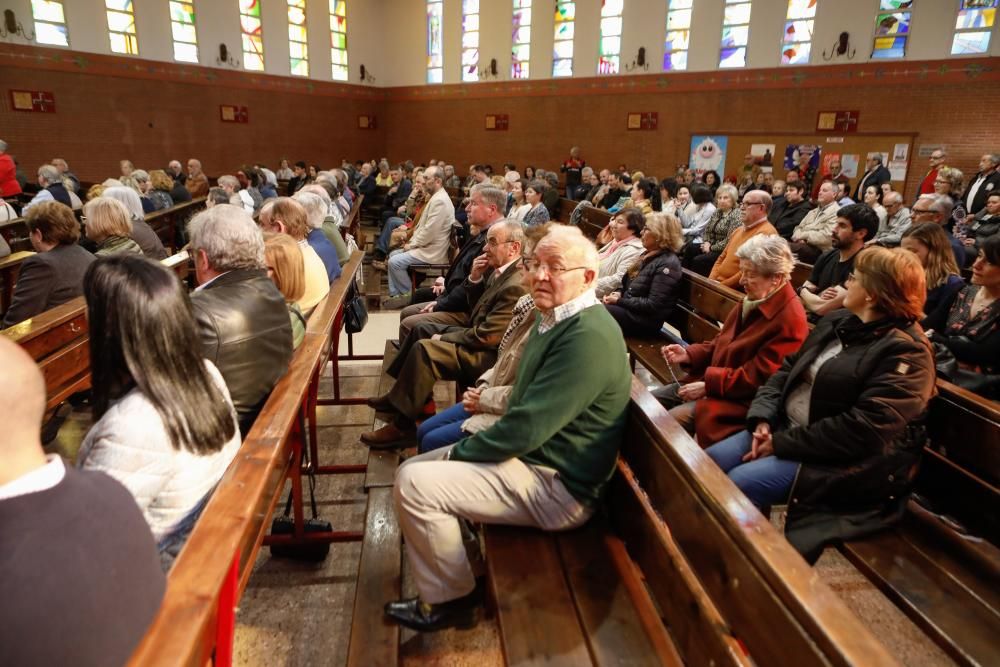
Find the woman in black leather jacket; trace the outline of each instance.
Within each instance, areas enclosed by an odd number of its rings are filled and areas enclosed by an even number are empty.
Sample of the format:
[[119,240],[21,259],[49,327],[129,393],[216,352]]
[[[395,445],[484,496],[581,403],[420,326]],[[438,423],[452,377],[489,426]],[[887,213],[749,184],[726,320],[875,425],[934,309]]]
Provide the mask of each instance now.
[[920,317],[926,292],[924,272],[917,258],[907,251],[873,247],[860,252],[848,281],[844,309],[836,311],[821,320],[798,353],[788,356],[779,370],[758,391],[747,415],[747,429],[705,450],[757,507],[788,502],[787,539],[808,559],[815,560],[826,543],[872,533],[899,518],[925,438],[922,422],[935,385],[934,359],[930,343],[915,321]]
[[677,287],[682,275],[681,261],[676,254],[683,244],[683,233],[679,222],[673,215],[655,213],[646,217],[646,224],[640,235],[645,252],[627,271],[622,280],[622,287],[604,297],[603,301],[609,312],[619,324],[626,336],[656,335],[675,305]]

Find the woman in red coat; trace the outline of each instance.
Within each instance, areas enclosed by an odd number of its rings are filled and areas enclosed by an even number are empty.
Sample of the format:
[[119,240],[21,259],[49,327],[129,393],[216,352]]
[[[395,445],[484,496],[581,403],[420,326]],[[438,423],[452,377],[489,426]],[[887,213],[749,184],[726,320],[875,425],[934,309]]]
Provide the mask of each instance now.
[[663,357],[674,366],[680,365],[687,373],[681,382],[662,387],[653,392],[683,427],[694,434],[701,447],[707,447],[744,428],[746,415],[757,390],[779,367],[786,356],[798,350],[809,332],[805,312],[789,280],[795,261],[787,242],[781,236],[761,235],[747,240],[737,252],[741,274],[740,282],[747,294],[739,306],[732,309],[719,334],[712,341],[688,346],[668,345],[662,348]]
[[6,153],[7,146],[6,142],[0,140],[0,197],[12,197],[22,192],[20,185],[16,179],[16,166],[11,156]]

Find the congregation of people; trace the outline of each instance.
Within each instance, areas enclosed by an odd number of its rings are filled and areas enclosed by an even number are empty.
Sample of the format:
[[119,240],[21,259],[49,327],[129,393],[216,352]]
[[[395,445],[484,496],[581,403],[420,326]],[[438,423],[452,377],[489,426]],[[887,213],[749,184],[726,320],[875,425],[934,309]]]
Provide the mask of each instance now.
[[[86,303],[93,388],[84,399],[95,419],[72,467],[44,449],[38,432],[46,399],[42,375],[22,349],[0,339],[1,362],[18,381],[0,386],[0,397],[22,406],[0,440],[8,465],[0,468],[0,527],[27,536],[26,521],[43,521],[49,530],[86,530],[69,519],[85,507],[100,517],[104,572],[115,572],[113,586],[91,560],[53,553],[50,568],[90,582],[79,608],[128,620],[114,635],[88,638],[106,661],[124,663],[163,598],[164,577],[304,335],[306,322],[361,242],[343,228],[356,196],[377,200],[370,266],[387,277],[388,294],[382,308],[401,311],[391,389],[367,402],[390,419],[359,438],[370,449],[418,449],[398,469],[392,497],[418,596],[385,603],[388,618],[422,632],[473,624],[483,603],[482,562],[468,536],[477,523],[501,523],[563,531],[581,525],[598,512],[618,457],[632,384],[625,338],[659,339],[678,302],[685,269],[743,294],[713,340],[688,344],[678,338],[660,350],[676,379],[653,394],[757,508],[789,504],[786,536],[811,563],[828,544],[870,534],[900,520],[926,436],[923,424],[938,375],[994,399],[1000,390],[1000,154],[985,154],[971,179],[946,164],[947,153],[935,150],[919,190],[907,205],[876,154],[855,181],[835,161],[824,175],[804,163],[777,180],[750,157],[734,178],[685,168],[663,179],[620,167],[594,171],[575,146],[558,169],[473,164],[463,180],[451,164],[359,160],[328,171],[302,161],[242,167],[211,185],[197,158],[146,172],[123,159],[120,174],[85,191],[63,159],[39,167],[34,189],[7,166],[6,144],[0,141],[0,193],[7,198],[35,189],[21,211],[35,254],[23,261],[4,328],[81,296]],[[207,201],[174,242],[191,256],[196,287],[191,293],[161,261],[168,253],[144,215],[202,196]],[[589,206],[607,210],[611,222],[591,241],[576,224],[558,224],[562,196],[577,203],[573,221]],[[43,599],[26,578],[4,577],[0,597],[26,606]],[[8,572],[38,568],[38,561],[4,543],[0,564]],[[455,381],[463,390],[460,402],[439,407],[432,398],[438,381]],[[44,648],[49,665],[74,661],[60,640]],[[411,268],[447,266],[429,285],[414,284]],[[16,624],[0,628],[0,645],[26,630]],[[797,263],[812,265],[803,285],[791,282]]]

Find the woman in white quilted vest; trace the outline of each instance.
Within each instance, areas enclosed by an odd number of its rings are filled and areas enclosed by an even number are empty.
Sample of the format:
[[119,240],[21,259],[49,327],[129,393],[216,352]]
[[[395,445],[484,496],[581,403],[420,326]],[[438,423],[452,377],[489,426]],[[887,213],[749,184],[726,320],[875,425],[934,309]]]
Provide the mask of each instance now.
[[83,276],[90,331],[90,358],[93,390],[92,409],[95,421],[78,454],[77,467],[103,471],[122,483],[133,495],[157,542],[163,566],[167,570],[188,536],[214,488],[238,450],[241,443],[234,406],[220,372],[201,354],[189,297],[173,273],[158,262],[136,255],[118,255],[96,260]]
[[645,252],[639,236],[645,224],[645,218],[640,208],[628,207],[616,213],[609,225],[613,239],[599,249],[600,265],[596,287],[596,296],[600,298],[620,288],[623,274]]

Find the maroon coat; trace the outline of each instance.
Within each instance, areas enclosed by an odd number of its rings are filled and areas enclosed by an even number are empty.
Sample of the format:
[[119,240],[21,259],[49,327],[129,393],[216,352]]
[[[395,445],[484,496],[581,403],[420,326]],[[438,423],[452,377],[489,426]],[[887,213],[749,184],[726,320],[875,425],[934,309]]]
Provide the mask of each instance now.
[[809,333],[805,312],[791,284],[786,283],[778,292],[751,312],[744,323],[741,304],[734,307],[724,322],[721,332],[710,342],[694,344],[686,348],[691,361],[685,382],[705,381],[706,396],[696,402],[695,423],[697,439],[702,448],[714,444],[744,428],[747,411],[758,389],[780,366],[785,356],[797,351]]

